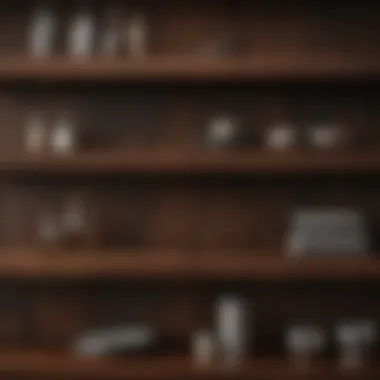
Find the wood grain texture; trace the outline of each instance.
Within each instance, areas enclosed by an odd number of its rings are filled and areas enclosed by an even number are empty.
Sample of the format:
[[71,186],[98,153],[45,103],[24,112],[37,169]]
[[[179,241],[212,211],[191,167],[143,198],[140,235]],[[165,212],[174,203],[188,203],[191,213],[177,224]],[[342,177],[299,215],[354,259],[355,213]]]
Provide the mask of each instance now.
[[376,151],[311,152],[303,151],[289,151],[279,152],[267,150],[257,151],[211,151],[203,150],[175,151],[154,149],[150,150],[132,150],[123,152],[85,153],[66,156],[44,155],[38,155],[7,157],[0,159],[0,172],[61,173],[90,173],[97,174],[112,173],[131,174],[135,173],[150,174],[203,174],[207,173],[226,174],[236,173],[241,174],[269,173],[277,174],[354,173],[375,173],[380,171],[380,154]]
[[0,58],[0,82],[9,82],[29,81],[38,82],[121,82],[161,82],[174,81],[191,83],[196,82],[266,82],[290,82],[306,80],[327,81],[349,80],[358,81],[376,81],[380,79],[380,68],[376,61],[359,61],[340,59],[334,56],[296,57],[285,59],[276,56],[259,59],[245,59],[223,60],[187,57],[183,58],[184,57],[152,57],[148,59],[128,60],[113,60],[95,59],[87,61],[74,62],[59,58],[48,60],[31,60],[27,58]]
[[116,278],[128,280],[141,278],[150,279],[172,279],[187,280],[191,279],[228,280],[296,280],[351,279],[370,278],[374,280],[380,279],[380,261],[376,259],[365,258],[327,259],[315,259],[311,258],[297,259],[288,259],[272,252],[214,252],[154,251],[133,250],[127,251],[101,251],[73,252],[63,251],[41,252],[30,250],[21,250],[0,251],[0,273],[1,277],[40,279],[45,278],[109,279]]
[[285,379],[319,379],[323,378],[340,379],[350,378],[357,379],[374,375],[377,366],[363,368],[355,373],[348,373],[329,362],[319,362],[304,370],[298,371],[287,361],[275,358],[261,359],[254,359],[239,366],[235,369],[228,370],[219,364],[206,369],[194,368],[187,357],[170,357],[144,360],[138,359],[123,361],[100,359],[80,359],[50,352],[39,351],[21,352],[0,354],[0,372],[20,376],[38,375],[55,377],[57,374],[71,378],[96,378],[119,379],[128,377],[139,378],[164,379],[195,378],[208,379],[212,378],[255,379],[276,379],[280,376]]

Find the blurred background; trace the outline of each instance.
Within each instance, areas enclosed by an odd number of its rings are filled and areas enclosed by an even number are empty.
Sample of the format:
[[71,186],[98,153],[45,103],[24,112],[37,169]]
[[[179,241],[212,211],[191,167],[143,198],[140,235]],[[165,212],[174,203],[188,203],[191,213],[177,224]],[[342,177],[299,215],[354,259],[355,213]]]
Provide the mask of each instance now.
[[208,378],[218,379],[223,377],[268,379],[377,378],[379,291],[380,168],[379,91],[380,58],[379,53],[380,19],[375,5],[365,1],[355,5],[321,2],[222,0],[156,0],[11,1],[1,4],[0,24],[0,372],[4,379],[19,379]]

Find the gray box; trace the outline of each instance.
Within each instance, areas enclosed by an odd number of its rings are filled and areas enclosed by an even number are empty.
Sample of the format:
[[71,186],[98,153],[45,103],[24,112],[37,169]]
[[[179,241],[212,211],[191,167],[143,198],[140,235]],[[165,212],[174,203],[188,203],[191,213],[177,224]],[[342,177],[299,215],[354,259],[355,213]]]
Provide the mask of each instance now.
[[286,250],[289,256],[347,256],[366,255],[370,249],[370,244],[369,233],[366,219],[363,213],[356,210],[348,209],[302,209],[295,212],[290,221],[290,227],[286,239]]

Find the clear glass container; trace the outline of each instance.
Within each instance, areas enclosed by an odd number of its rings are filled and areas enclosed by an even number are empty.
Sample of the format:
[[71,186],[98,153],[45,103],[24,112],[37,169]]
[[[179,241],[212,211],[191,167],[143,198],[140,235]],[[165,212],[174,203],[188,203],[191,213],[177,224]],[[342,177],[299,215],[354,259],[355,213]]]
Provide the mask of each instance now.
[[74,153],[77,147],[77,140],[76,125],[75,127],[72,117],[68,113],[64,113],[56,120],[52,128],[50,135],[50,145],[51,151],[57,154],[70,154]]
[[298,136],[296,128],[292,124],[284,123],[282,124],[277,124],[270,127],[265,131],[263,141],[263,145],[267,148],[278,150],[282,150],[296,148]]
[[126,45],[126,49],[129,55],[133,57],[142,57],[146,55],[148,51],[148,25],[146,15],[142,14],[144,13],[134,12],[127,21],[127,25],[125,35]]
[[224,115],[220,115],[210,119],[206,127],[205,140],[207,146],[215,148],[223,148],[232,147],[238,145],[242,136],[241,123],[238,118]]
[[328,150],[342,148],[348,145],[349,139],[348,132],[338,125],[326,123],[324,124],[318,124],[313,126],[309,128],[307,136],[308,136],[308,141],[310,146],[316,149],[324,150]]
[[215,337],[211,330],[201,330],[196,332],[192,335],[191,342],[191,346],[192,358],[194,366],[198,368],[206,367],[211,365],[215,361],[217,352],[217,345]]
[[88,58],[92,56],[94,52],[95,36],[95,18],[85,1],[72,16],[69,22],[68,31],[68,52],[70,57],[75,58]]
[[39,8],[33,13],[29,30],[28,31],[28,51],[31,57],[36,58],[42,58],[49,57],[53,54],[57,25],[57,21],[54,13],[52,9],[46,6]]
[[372,350],[377,338],[378,332],[376,323],[371,320],[360,320],[356,321],[343,321],[337,324],[335,334],[339,352],[339,362],[342,367],[346,369],[354,369],[362,366],[370,359]]
[[319,355],[320,355],[326,344],[326,334],[320,327],[311,325],[296,325],[289,327],[285,333],[285,347],[290,358],[296,367],[301,368],[306,368],[311,364],[313,359]]

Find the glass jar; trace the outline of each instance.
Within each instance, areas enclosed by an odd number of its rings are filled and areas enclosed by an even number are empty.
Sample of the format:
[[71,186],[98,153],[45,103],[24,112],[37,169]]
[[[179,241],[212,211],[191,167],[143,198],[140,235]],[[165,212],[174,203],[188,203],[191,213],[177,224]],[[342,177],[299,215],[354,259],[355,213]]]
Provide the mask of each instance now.
[[88,58],[92,56],[94,51],[95,33],[95,19],[93,14],[88,7],[87,3],[82,3],[79,8],[74,14],[71,18],[68,30],[68,50],[70,57],[75,58]]
[[285,346],[292,361],[298,368],[304,368],[309,366],[314,358],[320,354],[326,343],[326,334],[320,327],[311,325],[296,325],[289,327],[285,334]]
[[239,144],[242,137],[241,123],[239,119],[235,117],[220,115],[210,119],[206,127],[205,139],[206,145],[215,148],[222,148],[233,147]]
[[263,140],[263,145],[267,148],[278,150],[282,150],[294,148],[296,147],[298,136],[296,129],[292,124],[284,123],[282,124],[276,124],[266,129]]
[[148,50],[148,26],[146,16],[142,13],[137,12],[132,14],[130,18],[127,21],[127,25],[125,38],[126,42],[126,48],[129,55],[133,57],[141,57],[146,55]]
[[51,131],[50,138],[50,147],[52,151],[56,154],[69,154],[74,153],[77,147],[77,138],[75,126],[73,122],[71,117],[67,114],[62,114],[56,121]]
[[370,358],[372,349],[377,338],[377,327],[375,322],[371,320],[360,320],[356,321],[343,321],[337,324],[335,333],[339,351],[339,362],[342,367],[348,369],[353,369],[362,366]]
[[193,364],[198,368],[209,366],[214,362],[217,350],[216,340],[212,331],[208,330],[201,330],[194,333],[191,340],[191,348],[192,354]]
[[53,52],[54,47],[55,37],[57,26],[57,21],[54,12],[48,7],[40,7],[33,13],[30,27],[28,35],[28,51],[31,57],[36,58],[43,58],[51,56]]
[[347,146],[349,138],[347,131],[337,125],[325,123],[326,124],[318,124],[310,127],[307,134],[308,140],[309,145],[313,148],[323,150],[336,149],[341,148]]

